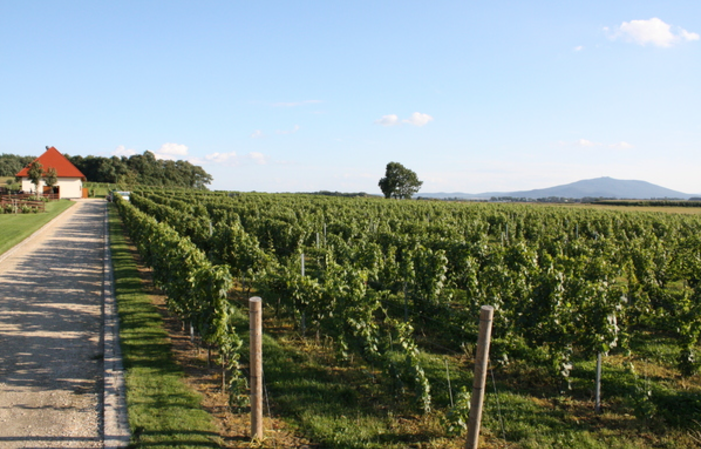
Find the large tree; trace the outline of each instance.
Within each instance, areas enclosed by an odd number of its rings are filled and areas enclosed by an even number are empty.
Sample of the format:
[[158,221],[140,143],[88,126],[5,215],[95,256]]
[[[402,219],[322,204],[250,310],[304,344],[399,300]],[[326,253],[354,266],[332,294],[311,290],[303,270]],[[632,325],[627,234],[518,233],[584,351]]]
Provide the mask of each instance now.
[[386,167],[385,177],[381,178],[378,184],[386,198],[408,199],[418,192],[424,182],[419,180],[415,172],[405,167],[401,164],[396,162],[389,162]]

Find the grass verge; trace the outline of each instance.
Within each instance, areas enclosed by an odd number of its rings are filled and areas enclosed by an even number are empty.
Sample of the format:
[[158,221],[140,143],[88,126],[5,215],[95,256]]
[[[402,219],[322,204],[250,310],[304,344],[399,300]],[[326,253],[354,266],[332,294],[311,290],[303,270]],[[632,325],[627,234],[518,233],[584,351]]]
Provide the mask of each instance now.
[[28,214],[0,214],[0,255],[4,253],[22,241],[64,211],[76,203],[69,200],[62,200],[46,203],[46,213]]
[[130,427],[132,431],[132,448],[219,448],[222,444],[211,416],[202,409],[200,396],[186,387],[182,380],[183,372],[172,359],[170,343],[160,315],[145,292],[137,265],[123,233],[122,225],[114,206],[111,205],[109,218],[112,259],[114,268],[116,297],[119,311],[121,344],[126,372],[127,400]]

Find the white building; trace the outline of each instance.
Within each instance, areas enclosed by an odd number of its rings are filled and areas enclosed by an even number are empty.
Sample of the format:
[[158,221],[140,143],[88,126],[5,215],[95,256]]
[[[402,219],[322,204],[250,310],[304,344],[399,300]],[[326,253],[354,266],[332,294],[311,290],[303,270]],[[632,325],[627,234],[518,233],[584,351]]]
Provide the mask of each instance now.
[[[59,198],[74,199],[84,198],[83,182],[86,182],[86,177],[66,158],[54,147],[49,147],[46,152],[36,159],[41,165],[45,173],[50,168],[54,168],[57,173],[58,182],[54,188],[46,187],[43,178],[39,183],[39,191],[43,193],[57,193]],[[28,177],[28,165],[14,176],[21,179],[21,189],[25,192],[29,192],[34,191],[36,187]]]

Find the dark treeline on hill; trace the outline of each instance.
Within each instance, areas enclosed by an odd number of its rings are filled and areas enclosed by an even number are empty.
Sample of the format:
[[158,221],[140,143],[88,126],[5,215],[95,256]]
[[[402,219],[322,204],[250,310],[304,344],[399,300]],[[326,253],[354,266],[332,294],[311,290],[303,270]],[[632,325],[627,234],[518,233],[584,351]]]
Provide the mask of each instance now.
[[[93,182],[120,184],[126,187],[136,185],[143,185],[165,187],[183,187],[199,189],[205,189],[212,180],[212,176],[203,169],[186,161],[158,160],[152,152],[147,151],[142,154],[133,155],[128,157],[74,156],[63,154],[72,163],[85,175],[88,181]],[[26,157],[3,153],[0,157],[0,176],[13,176],[24,167],[33,161],[35,157]]]

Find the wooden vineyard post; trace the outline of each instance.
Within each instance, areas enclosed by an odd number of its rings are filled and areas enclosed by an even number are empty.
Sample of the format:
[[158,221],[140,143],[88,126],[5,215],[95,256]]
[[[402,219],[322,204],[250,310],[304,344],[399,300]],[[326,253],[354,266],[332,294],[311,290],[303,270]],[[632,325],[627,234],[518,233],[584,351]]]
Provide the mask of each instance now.
[[481,423],[482,411],[488,366],[490,341],[491,337],[492,321],[494,309],[492,306],[481,306],[480,321],[477,351],[475,363],[475,371],[468,426],[466,449],[477,449]]
[[253,439],[263,440],[263,382],[262,359],[262,299],[259,297],[253,297],[249,299],[250,311],[250,391],[251,413],[251,435]]
[[[306,311],[304,308],[301,313],[301,320],[300,325],[301,333],[304,335],[306,331]],[[300,259],[301,265],[301,275],[304,279],[305,275],[305,257],[304,253],[301,253]]]
[[600,351],[597,355],[596,375],[595,390],[595,411],[600,414],[601,411],[601,381],[602,359],[602,354]]

